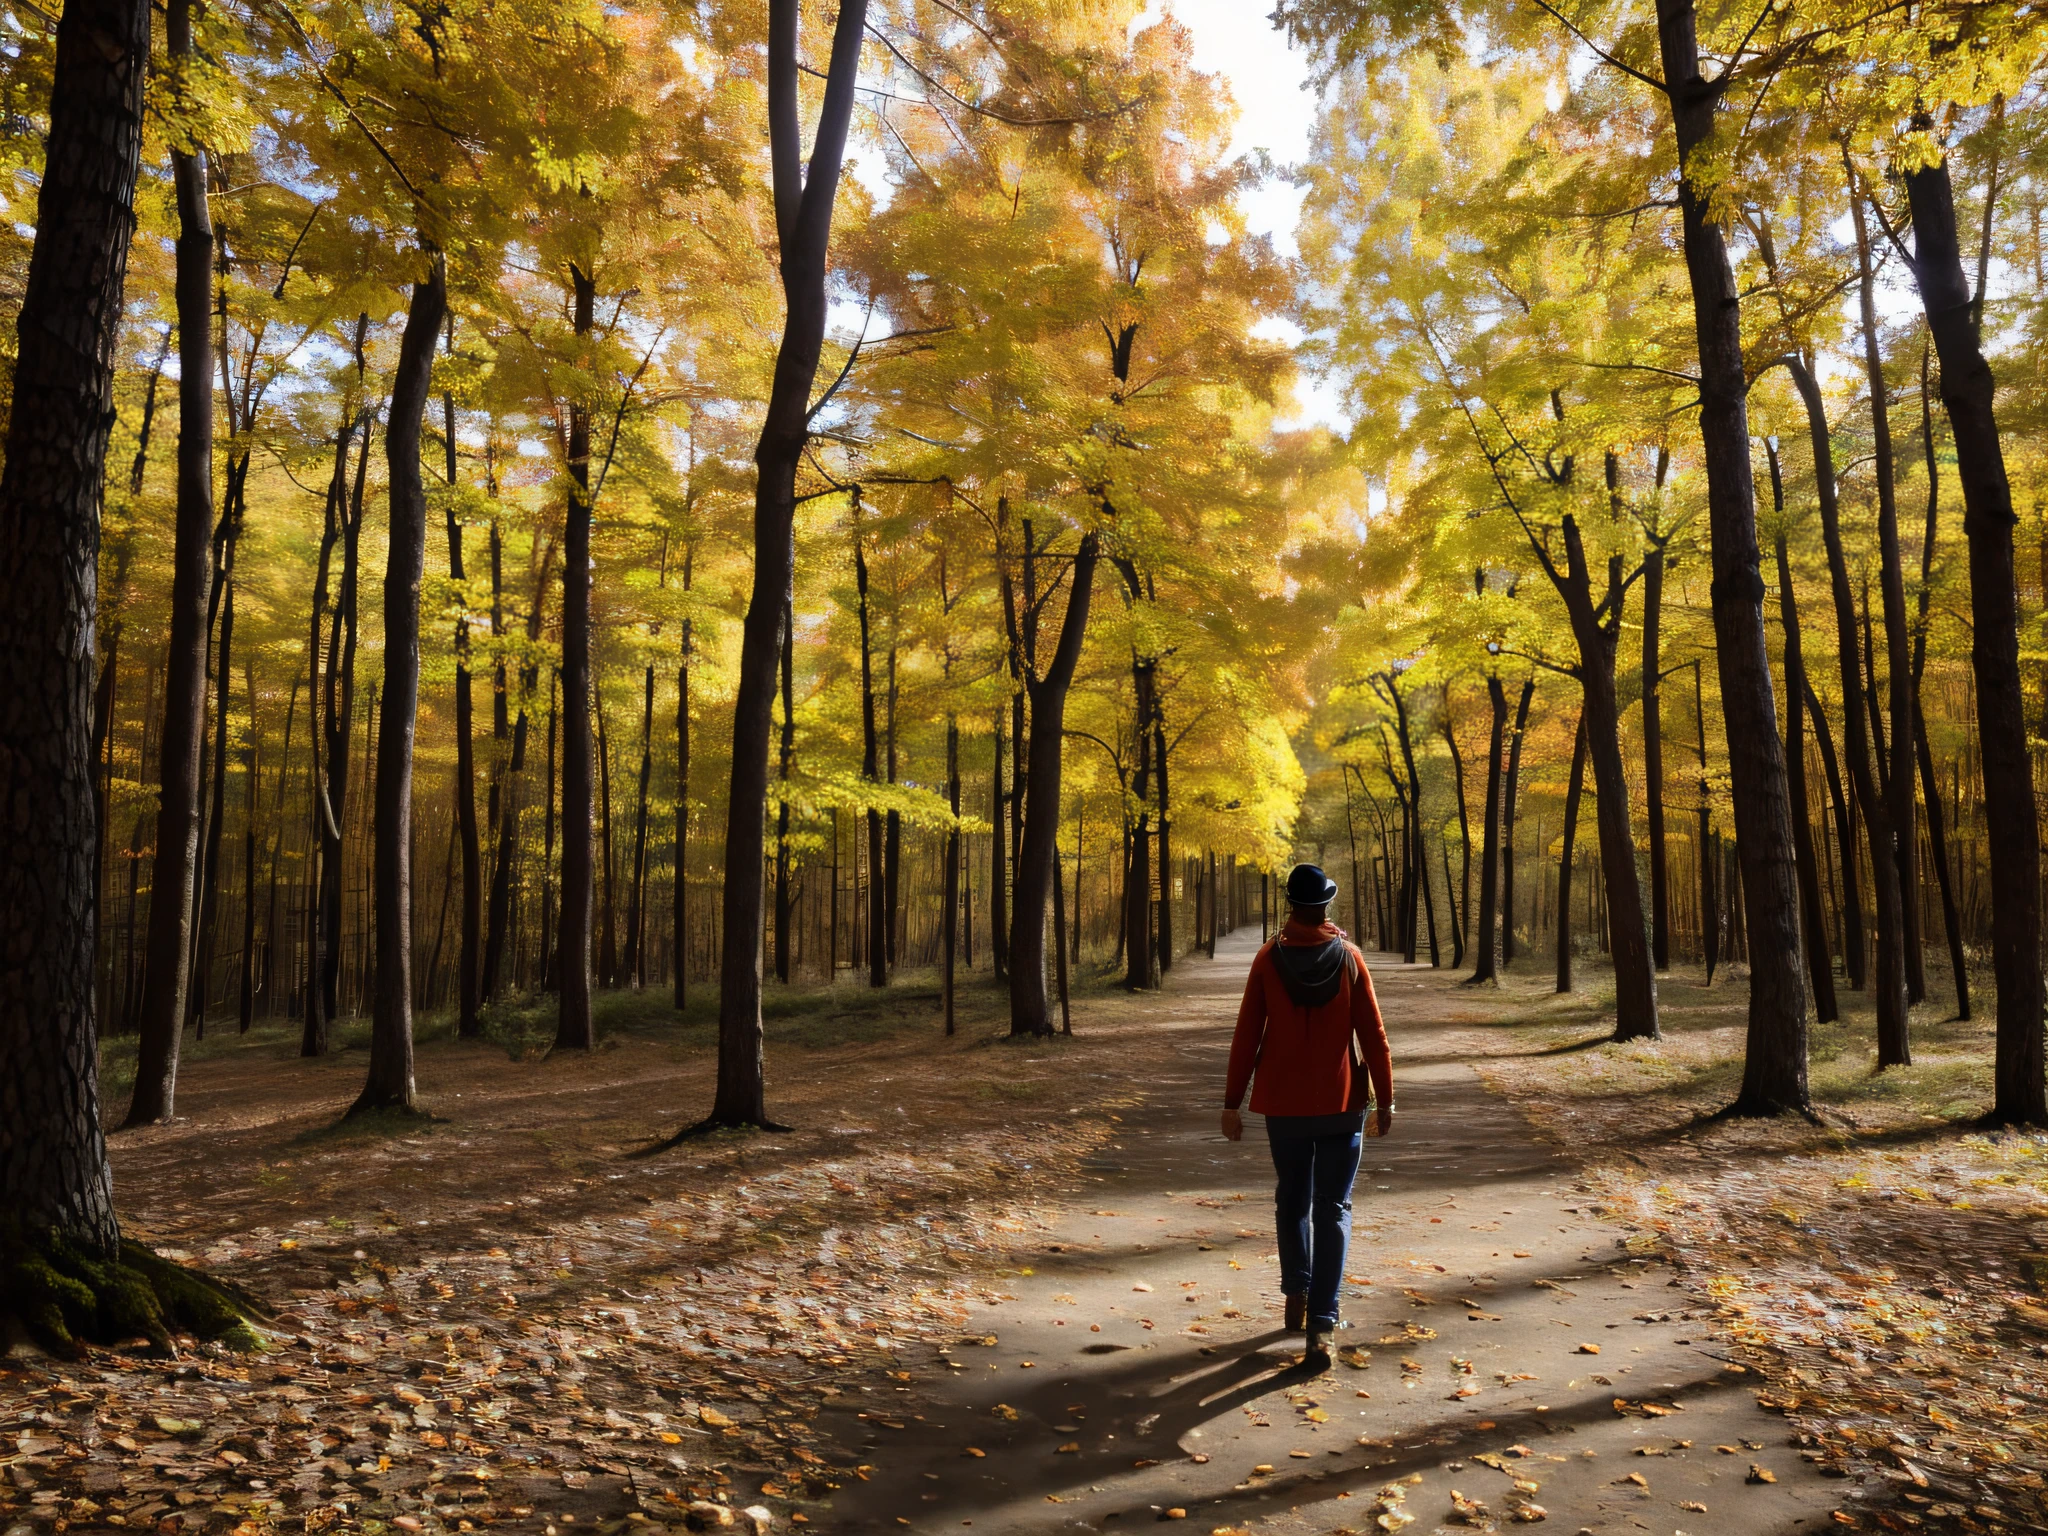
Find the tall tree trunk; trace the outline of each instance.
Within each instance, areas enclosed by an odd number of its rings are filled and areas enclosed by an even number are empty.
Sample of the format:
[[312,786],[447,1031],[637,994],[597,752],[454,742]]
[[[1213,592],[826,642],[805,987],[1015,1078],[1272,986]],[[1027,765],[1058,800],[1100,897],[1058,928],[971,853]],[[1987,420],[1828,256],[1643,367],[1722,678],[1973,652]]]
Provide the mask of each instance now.
[[[1340,778],[1343,784],[1345,799],[1347,840],[1349,845],[1353,928],[1356,934],[1362,937],[1364,930],[1364,893],[1360,879],[1357,836],[1349,765],[1340,765]],[[1454,924],[1454,969],[1462,963],[1462,935]]]
[[511,749],[497,820],[498,845],[489,887],[480,991],[483,1003],[496,998],[505,982],[504,974],[511,927],[512,875],[518,851],[529,726],[527,699],[537,681],[534,668],[523,668],[519,680],[520,700],[512,726]]
[[1755,934],[1744,1082],[1733,1109],[1762,1116],[1807,1107],[1805,1074],[1788,1071],[1789,1064],[1806,1060],[1807,1001],[1800,959],[1798,892],[1785,759],[1776,717],[1762,609],[1763,588],[1755,517],[1739,302],[1722,223],[1710,206],[1712,188],[1694,181],[1693,167],[1713,137],[1721,89],[1701,77],[1694,0],[1657,0],[1662,76],[1672,111],[1681,176],[1679,201],[1699,352],[1700,424],[1707,472],[1713,579],[1710,589],[1743,879]]
[[[900,932],[904,917],[900,899],[901,833],[901,812],[891,807],[884,819],[884,847],[882,867],[885,919],[883,930],[888,968],[892,971],[899,962]],[[885,700],[885,737],[887,782],[893,786],[898,780],[896,716],[897,700],[897,648],[893,640],[887,656]],[[892,633],[896,622],[893,612],[891,617]]]
[[[686,1008],[688,991],[689,923],[688,900],[688,842],[691,753],[690,679],[693,645],[692,621],[686,617],[683,624],[682,653],[678,669],[678,694],[676,720],[677,752],[677,793],[674,866],[675,1006],[679,1012]],[[685,591],[689,588],[690,558],[685,556]],[[838,898],[835,877],[834,902]],[[835,861],[837,848],[835,823]],[[828,966],[828,981],[833,975]],[[836,945],[836,909],[834,924]]]
[[[1653,539],[1643,561],[1644,608],[1641,675],[1643,751],[1651,899],[1651,951],[1656,971],[1668,970],[1670,962],[1670,907],[1667,842],[1665,818],[1661,706],[1661,615],[1665,562],[1665,545]],[[1610,485],[1617,470],[1615,455],[1608,454]]]
[[[1863,661],[1866,648],[1857,632],[1856,611],[1842,539],[1830,434],[1817,380],[1803,359],[1791,358],[1786,364],[1802,397],[1809,422],[1818,499],[1835,608],[1844,715],[1844,752],[1871,847],[1870,867],[1876,908],[1875,994],[1879,1067],[1911,1064],[1902,900],[1892,814],[1872,761]],[[1909,686],[1910,676],[1901,674],[1900,685]],[[1891,537],[1896,555],[1896,527]]]
[[413,758],[420,662],[420,595],[426,543],[426,504],[421,467],[421,428],[429,389],[433,353],[446,312],[445,268],[439,251],[429,251],[430,272],[414,286],[393,384],[386,443],[390,512],[390,544],[383,598],[385,649],[375,788],[375,983],[368,1078],[351,1114],[391,1109],[415,1113],[411,983],[411,873]]
[[1840,863],[1840,930],[1843,935],[1844,977],[1851,990],[1861,990],[1863,974],[1863,934],[1853,821],[1828,722],[1809,677],[1806,684],[1806,702],[1814,728],[1816,744],[1820,752],[1835,826],[1837,857]]
[[993,752],[990,800],[991,813],[989,898],[990,912],[989,934],[994,978],[998,983],[1007,984],[1009,969],[1006,865],[1004,765],[1004,722],[998,710],[993,731]]
[[2012,530],[2016,522],[1996,419],[1994,379],[1976,332],[1972,297],[1962,269],[1949,167],[1944,159],[1906,174],[1915,243],[1914,271],[1941,366],[1941,394],[1951,423],[1963,496],[1971,578],[1972,649],[1992,890],[1992,930],[1997,1009],[1995,1096],[1989,1119],[1998,1124],[2048,1124],[2048,1077],[2044,1077],[2044,981],[2041,964],[2039,831],[2018,653],[2018,608]]
[[1497,982],[1499,962],[1499,925],[1501,773],[1502,757],[1508,718],[1507,697],[1496,672],[1486,678],[1491,711],[1487,766],[1487,785],[1485,794],[1478,925],[1474,941],[1475,965],[1471,982]]
[[1156,762],[1158,817],[1157,846],[1159,873],[1159,907],[1157,923],[1157,966],[1161,974],[1171,969],[1175,950],[1173,871],[1171,835],[1171,806],[1168,753],[1162,707],[1154,707],[1154,754]]
[[[1819,871],[1808,812],[1804,732],[1805,678],[1802,639],[1784,528],[1781,521],[1775,543],[1783,629],[1787,698],[1786,754],[1801,894],[1807,964],[1818,1022],[1832,1022],[1838,1015],[1823,909]],[[1774,494],[1780,494],[1781,478],[1774,445],[1770,451]]]
[[[943,898],[944,940],[942,950],[942,979],[945,1034],[952,1036],[956,1030],[955,966],[959,926],[961,860],[961,840],[958,826],[961,798],[958,721],[949,710],[947,717],[947,792],[949,809],[953,818],[945,839],[945,878]],[[947,670],[950,676],[952,658],[948,655]]]
[[200,918],[187,1016],[202,1039],[214,954],[220,897],[219,884],[227,770],[228,709],[235,606],[234,559],[237,530],[236,509],[231,505],[225,518],[220,560],[214,580],[214,592],[221,600],[218,647],[215,665],[215,727],[209,788],[210,803],[204,822],[199,899]]
[[1156,668],[1150,659],[1134,652],[1131,669],[1134,689],[1136,755],[1131,786],[1135,808],[1125,895],[1127,929],[1131,937],[1127,946],[1125,986],[1131,990],[1149,990],[1155,983],[1152,942],[1151,799],[1154,739],[1153,715],[1156,704]]
[[[187,1008],[200,822],[200,757],[204,720],[213,519],[212,469],[214,420],[211,279],[214,249],[204,155],[180,150],[172,156],[179,224],[174,260],[180,367],[175,529],[159,769],[159,801],[139,1023],[139,1061],[126,1126],[168,1122],[173,1117],[179,1053]],[[101,236],[119,244],[109,273],[106,255],[73,248],[63,260],[92,260],[73,274],[43,273],[51,286],[111,281],[117,310],[129,229],[134,171],[130,165],[127,188],[97,187]],[[173,58],[191,57],[192,0],[174,0],[167,12],[166,44]],[[80,9],[79,29],[116,25],[113,36],[147,30],[147,7],[131,20],[122,4],[103,4],[90,18]],[[25,297],[22,312],[24,339],[32,322],[41,346],[53,346]],[[85,233],[70,220],[52,228],[52,240],[81,240]],[[109,77],[81,87],[91,96],[127,88]],[[115,108],[112,100],[75,103],[73,111],[105,112]],[[97,76],[112,67],[74,58],[70,63]],[[25,433],[25,415],[17,411],[10,431]],[[99,126],[73,121],[73,131],[97,133]],[[46,179],[39,208],[53,195]],[[25,399],[18,370],[15,400]],[[105,176],[74,165],[96,182]],[[95,530],[99,488],[93,484]]]
[[245,677],[249,698],[249,745],[242,751],[244,799],[242,942],[238,967],[237,1014],[239,1032],[246,1034],[252,1025],[256,987],[256,940],[259,765],[256,746],[260,739],[256,713],[257,698],[253,670],[245,660]]
[[1501,962],[1504,967],[1514,959],[1515,885],[1515,824],[1521,755],[1529,710],[1536,686],[1532,678],[1525,681],[1517,702],[1510,740],[1507,770],[1502,789]]
[[793,623],[785,623],[781,669],[782,691],[782,718],[778,748],[778,801],[776,821],[774,916],[774,967],[777,980],[785,985],[791,980],[790,824],[789,780],[792,766],[794,736],[793,713]]
[[[69,0],[57,24],[54,74],[32,252],[19,316],[13,395],[12,410],[0,478],[0,567],[8,571],[9,600],[0,607],[0,788],[9,835],[0,842],[0,1079],[6,1085],[7,1125],[0,1137],[0,1208],[24,1237],[50,1230],[102,1257],[113,1257],[120,1243],[99,1109],[93,983],[97,921],[91,747],[97,552],[106,449],[113,416],[113,378],[141,137],[150,11],[134,0]],[[167,1020],[175,1031],[183,998],[173,996]]]
[[1703,960],[1707,985],[1711,987],[1720,956],[1720,909],[1716,878],[1718,839],[1712,830],[1710,792],[1707,763],[1707,742],[1700,664],[1695,660],[1695,714],[1698,731],[1699,776],[1698,797],[1698,827],[1694,853],[1698,866]]
[[[593,923],[595,898],[591,635],[591,413],[587,402],[572,396],[567,447],[571,485],[564,537],[564,597],[562,621],[562,812],[561,897],[556,965],[559,1004],[555,1049],[590,1050],[595,1044],[592,1002]],[[580,339],[589,336],[595,320],[595,278],[576,267],[571,268],[574,332]]]
[[551,671],[546,751],[541,931],[541,990],[552,991],[559,987],[559,937],[556,920],[556,864],[558,737],[559,713],[557,697],[561,674],[558,666]]
[[1472,847],[1464,764],[1451,719],[1449,707],[1449,690],[1446,686],[1442,719],[1443,732],[1451,755],[1452,775],[1459,820],[1461,858],[1458,915],[1453,929],[1454,947],[1453,969],[1462,967],[1471,915],[1471,887]]
[[[647,830],[651,776],[651,736],[655,678],[654,668],[651,663],[645,669],[642,749],[637,782],[635,826],[624,952],[622,963],[625,984],[638,988],[645,985],[645,893],[647,869]],[[785,706],[788,701],[788,673],[785,661]],[[789,732],[786,727],[784,752],[787,757]],[[785,760],[784,780],[788,776]]]
[[[1093,532],[1083,535],[1076,551],[1066,609],[1054,655],[1042,679],[1026,678],[1031,710],[1029,777],[1031,792],[1026,803],[1024,831],[1017,868],[1010,943],[1011,1035],[1052,1034],[1046,990],[1045,937],[1049,883],[1054,876],[1057,826],[1060,815],[1064,710],[1085,635],[1100,542]],[[1143,948],[1148,924],[1133,928],[1133,948]]]
[[591,696],[596,725],[597,798],[601,880],[597,978],[600,986],[611,989],[619,984],[619,956],[617,935],[616,874],[613,833],[613,803],[609,775],[612,759],[609,751],[608,730],[601,687],[593,677]]
[[[446,504],[445,519],[451,581],[457,592],[458,615],[454,625],[455,690],[456,805],[462,880],[461,936],[457,976],[458,1032],[465,1039],[480,1034],[480,1009],[483,992],[483,925],[484,893],[481,869],[481,846],[477,814],[470,626],[463,587],[466,580],[462,526],[456,515],[456,499],[451,495]],[[458,475],[455,408],[452,395],[443,394],[446,485],[453,491]],[[448,326],[449,351],[453,350],[453,325]]]
[[725,865],[718,1088],[706,1125],[767,1125],[761,1001],[762,874],[769,745],[781,636],[793,593],[795,480],[806,443],[827,313],[825,274],[830,231],[866,22],[867,0],[843,0],[836,20],[831,55],[807,175],[801,167],[798,72],[798,0],[770,0],[767,81],[774,196],[786,317],[757,451],[753,587],[744,624],[735,705]]
[[[872,612],[869,575],[860,520],[860,498],[857,488],[852,497],[857,613],[861,653],[863,777],[870,785],[880,783],[881,751],[873,672]],[[882,812],[871,804],[864,812],[867,841],[868,886],[867,893],[867,951],[870,987],[883,988],[889,983],[889,954],[886,936],[890,922],[886,883],[882,875],[885,863],[885,826]],[[997,776],[1000,781],[1000,748],[998,744]],[[1000,819],[998,815],[998,845],[1000,841]]]
[[371,436],[367,422],[361,436],[343,539],[343,574],[329,639],[328,718],[328,759],[331,766],[323,827],[321,915],[321,1051],[325,1051],[325,1026],[339,1017],[345,913],[345,872],[348,787],[353,775],[351,740],[354,716],[355,661],[359,635],[360,543]]
[[1573,880],[1576,836],[1587,754],[1587,735],[1583,708],[1575,732],[1572,762],[1568,780],[1563,816],[1556,919],[1556,993],[1570,993],[1573,988],[1573,948],[1571,930],[1571,892]]
[[[1912,627],[1906,610],[1895,479],[1896,465],[1876,308],[1875,275],[1863,196],[1852,180],[1849,193],[1859,259],[1859,302],[1872,425],[1873,470],[1877,490],[1881,593],[1886,636],[1891,740],[1881,792],[1887,800],[1888,824],[1892,830],[1896,882],[1899,894],[1900,950],[1907,1003],[1924,1001],[1926,990],[1919,896],[1921,886],[1915,818],[1913,730],[1914,688],[1910,660]],[[1902,1026],[1899,1062],[1911,1060]],[[1874,672],[1874,651],[1867,658]]]
[[1913,644],[1912,677],[1915,716],[1914,738],[1929,831],[1929,851],[1936,872],[1956,999],[1956,1019],[1967,1021],[1971,1016],[1968,969],[1948,853],[1941,794],[1921,707],[1920,696],[1926,653],[1933,562],[1939,518],[1939,465],[1935,450],[1927,347],[1922,347],[1921,388],[1923,453],[1928,481],[1928,500],[1925,514],[1917,617]]
[[1599,614],[1591,601],[1590,573],[1577,522],[1568,514],[1563,521],[1568,607],[1580,656],[1588,753],[1594,775],[1603,890],[1606,896],[1608,941],[1616,979],[1616,1040],[1653,1039],[1661,1036],[1654,967],[1649,951],[1619,728],[1619,708],[1615,677],[1624,592],[1618,557],[1610,557],[1607,585],[1610,601]]

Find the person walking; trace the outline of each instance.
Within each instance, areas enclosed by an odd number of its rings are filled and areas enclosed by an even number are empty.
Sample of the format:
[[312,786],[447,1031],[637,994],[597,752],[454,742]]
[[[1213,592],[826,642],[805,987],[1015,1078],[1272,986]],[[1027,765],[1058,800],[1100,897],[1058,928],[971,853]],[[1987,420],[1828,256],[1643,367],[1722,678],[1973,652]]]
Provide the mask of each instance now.
[[1374,1135],[1390,1134],[1394,1108],[1390,1046],[1363,954],[1327,916],[1339,887],[1317,866],[1302,864],[1290,871],[1285,888],[1290,913],[1280,932],[1258,951],[1251,966],[1230,1052],[1221,1125],[1223,1135],[1234,1143],[1244,1135],[1240,1108],[1249,1085],[1253,1112],[1264,1116],[1276,1176],[1276,1218],[1287,1330],[1306,1331],[1305,1368],[1328,1370],[1351,1220],[1351,1191],[1360,1163],[1368,1104],[1374,1105]]

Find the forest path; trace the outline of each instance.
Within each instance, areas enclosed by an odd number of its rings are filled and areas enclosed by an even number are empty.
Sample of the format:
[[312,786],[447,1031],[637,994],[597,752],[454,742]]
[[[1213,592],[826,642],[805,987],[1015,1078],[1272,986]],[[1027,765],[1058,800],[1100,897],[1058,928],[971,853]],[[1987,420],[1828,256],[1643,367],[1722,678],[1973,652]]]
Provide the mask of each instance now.
[[[1369,1351],[1370,1362],[1314,1378],[1298,1367],[1300,1339],[1282,1333],[1266,1139],[1255,1117],[1240,1145],[1222,1140],[1215,1120],[1235,1009],[1257,940],[1242,933],[1175,967],[1163,998],[1130,1001],[1158,1017],[1125,1057],[1140,1104],[1123,1112],[1119,1138],[1082,1166],[1091,1183],[1037,1209],[1043,1235],[1020,1255],[1030,1267],[995,1271],[962,1344],[886,1411],[832,1424],[871,1469],[833,1499],[832,1530],[1099,1531],[1183,1518],[1200,1530],[1300,1531],[1501,1528],[1540,1518],[1563,1531],[1765,1536],[1822,1530],[1859,1489],[1823,1479],[1788,1445],[1784,1420],[1760,1408],[1711,1322],[1657,1258],[1631,1255],[1621,1227],[1595,1216],[1574,1188],[1574,1170],[1480,1081],[1451,1038],[1481,1014],[1454,976],[1380,955],[1372,966],[1393,1044],[1399,1113],[1392,1137],[1368,1142],[1358,1183],[1340,1349]],[[1457,1494],[1488,1509],[1458,1512]]]

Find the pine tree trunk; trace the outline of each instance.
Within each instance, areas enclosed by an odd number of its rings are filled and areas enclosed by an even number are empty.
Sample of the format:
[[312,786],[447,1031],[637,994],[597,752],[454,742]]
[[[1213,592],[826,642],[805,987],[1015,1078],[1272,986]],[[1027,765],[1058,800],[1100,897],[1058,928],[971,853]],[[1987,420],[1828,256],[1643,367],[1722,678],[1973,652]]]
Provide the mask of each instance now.
[[[591,585],[590,414],[588,404],[572,399],[567,449],[571,487],[564,537],[564,601],[562,621],[562,810],[561,900],[555,965],[558,991],[557,1050],[590,1050],[595,1044],[591,997],[595,893],[590,589]],[[587,338],[594,324],[595,281],[579,268],[572,268],[574,334]]]
[[141,137],[150,12],[132,0],[69,0],[57,24],[54,74],[32,252],[19,317],[11,415],[0,477],[0,568],[8,571],[8,601],[0,607],[0,790],[9,834],[0,844],[0,1078],[6,1086],[6,1128],[0,1135],[0,1210],[29,1233],[50,1229],[104,1257],[120,1247],[98,1102],[94,972],[97,827],[93,816],[91,738],[99,512],[113,404],[112,386]]
[[1915,243],[1914,271],[1941,366],[1941,394],[1951,424],[1963,494],[1971,580],[1972,648],[1992,889],[1992,935],[1997,1007],[1995,1096],[1989,1119],[2000,1124],[2048,1124],[2048,1077],[2044,1077],[2044,986],[2041,961],[2039,829],[2018,656],[2018,608],[2012,530],[2016,522],[1995,413],[1995,384],[1977,335],[1971,294],[1961,266],[1950,172],[1943,160],[1906,174]]
[[[213,521],[213,353],[211,329],[213,245],[205,156],[179,151],[172,156],[179,224],[174,258],[180,365],[176,509],[159,769],[159,803],[139,1019],[140,1040],[136,1082],[125,1126],[168,1122],[174,1113],[176,1079],[189,993],[200,822],[200,756],[204,722]],[[177,0],[167,11],[167,47],[178,57],[191,51],[191,0]],[[115,261],[117,284],[124,264],[131,191],[120,197],[123,255]],[[80,27],[107,25],[105,16],[79,22]],[[26,398],[18,381],[14,398]],[[102,7],[111,16],[121,7]]]
[[1711,597],[1743,877],[1758,941],[1752,955],[1745,1079],[1735,1107],[1742,1113],[1769,1114],[1806,1107],[1804,1076],[1789,1069],[1806,1058],[1807,999],[1801,966],[1796,866],[1783,745],[1778,731],[1762,611],[1763,587],[1756,530],[1739,302],[1722,223],[1710,208],[1709,189],[1691,180],[1691,167],[1713,137],[1720,89],[1701,78],[1694,0],[1657,0],[1662,72],[1672,110],[1681,178],[1678,197],[1695,319],[1713,570]]
[[376,760],[374,877],[376,958],[369,1065],[366,1083],[350,1114],[382,1110],[416,1111],[412,1019],[412,903],[411,874],[413,763],[420,661],[420,596],[426,545],[426,504],[421,467],[421,426],[429,389],[433,354],[446,313],[445,272],[440,252],[434,251],[428,276],[415,283],[401,344],[386,435],[390,515],[390,543],[383,597],[384,667]]

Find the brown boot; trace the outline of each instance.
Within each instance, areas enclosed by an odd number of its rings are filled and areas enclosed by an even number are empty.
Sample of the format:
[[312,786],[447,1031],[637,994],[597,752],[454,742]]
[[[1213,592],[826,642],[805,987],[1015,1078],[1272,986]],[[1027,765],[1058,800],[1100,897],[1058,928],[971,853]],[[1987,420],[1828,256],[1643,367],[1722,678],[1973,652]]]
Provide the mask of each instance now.
[[1285,1307],[1284,1328],[1290,1332],[1302,1332],[1306,1329],[1308,1321],[1306,1296],[1285,1296]]

